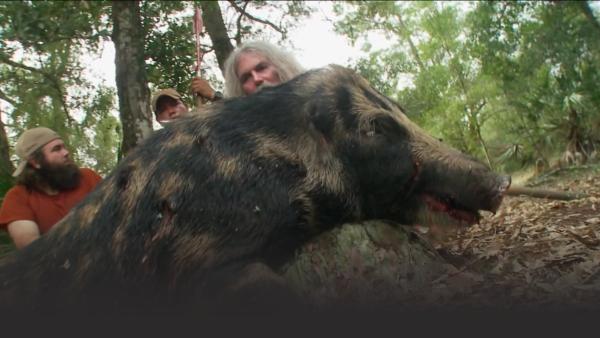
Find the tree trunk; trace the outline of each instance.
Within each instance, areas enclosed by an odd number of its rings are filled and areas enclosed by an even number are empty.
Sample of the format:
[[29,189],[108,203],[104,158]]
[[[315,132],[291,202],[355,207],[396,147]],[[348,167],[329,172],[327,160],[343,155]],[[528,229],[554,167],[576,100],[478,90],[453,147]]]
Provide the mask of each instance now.
[[112,12],[113,28],[112,39],[115,45],[116,82],[119,101],[119,110],[123,133],[123,139],[120,152],[123,157],[143,139],[152,133],[152,116],[150,104],[150,94],[147,82],[144,55],[144,34],[141,21],[139,1],[113,1],[112,6]]
[[569,126],[569,133],[567,139],[567,145],[563,155],[563,159],[566,165],[571,165],[573,164],[580,165],[586,162],[589,156],[583,145],[584,141],[582,129],[578,112],[572,107],[570,107],[568,120]]
[[600,33],[600,22],[595,18],[594,14],[589,5],[587,1],[578,1],[577,4],[578,4],[580,9],[590,24],[596,29],[597,33]]
[[8,139],[3,122],[0,117],[0,196],[3,196],[4,194],[14,182],[12,174],[15,168],[10,160],[10,155],[9,148]]
[[202,14],[202,18],[207,31],[211,39],[212,43],[217,59],[220,68],[223,73],[224,70],[224,65],[225,61],[234,48],[227,33],[227,29],[224,23],[221,10],[217,1],[201,1]]

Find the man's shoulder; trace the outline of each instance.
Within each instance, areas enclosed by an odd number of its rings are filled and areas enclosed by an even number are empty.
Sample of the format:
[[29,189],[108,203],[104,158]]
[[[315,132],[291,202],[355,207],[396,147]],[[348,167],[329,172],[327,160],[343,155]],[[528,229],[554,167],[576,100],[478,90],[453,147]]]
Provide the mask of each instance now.
[[101,177],[100,176],[97,172],[90,168],[81,167],[80,170],[83,173],[81,174],[88,175],[97,177]]
[[9,189],[6,193],[2,199],[2,205],[11,205],[15,203],[25,203],[32,196],[32,191],[23,185],[17,184]]
[[80,168],[81,173],[85,180],[91,181],[94,185],[103,179],[102,178],[98,173],[97,173],[93,170],[89,168]]
[[19,195],[29,194],[30,192],[31,191],[21,184],[16,184],[7,191],[4,198],[6,199],[7,198]]

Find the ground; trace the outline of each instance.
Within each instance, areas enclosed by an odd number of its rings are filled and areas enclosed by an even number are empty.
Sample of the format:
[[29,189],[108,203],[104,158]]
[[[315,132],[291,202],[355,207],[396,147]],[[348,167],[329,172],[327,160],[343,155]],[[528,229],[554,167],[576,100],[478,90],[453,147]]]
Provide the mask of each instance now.
[[593,299],[597,299],[600,289],[600,164],[561,170],[530,180],[529,186],[588,194],[586,198],[570,201],[562,201],[524,197],[507,197],[499,211],[495,215],[484,218],[481,223],[462,231],[438,244],[437,248],[458,270],[438,280],[434,287],[438,290],[448,289],[447,297],[456,299],[465,295],[476,298],[479,292],[484,300],[491,300],[490,295],[497,291],[498,295],[493,301],[501,300],[504,306],[519,304],[542,306],[556,302],[562,304],[591,304]]

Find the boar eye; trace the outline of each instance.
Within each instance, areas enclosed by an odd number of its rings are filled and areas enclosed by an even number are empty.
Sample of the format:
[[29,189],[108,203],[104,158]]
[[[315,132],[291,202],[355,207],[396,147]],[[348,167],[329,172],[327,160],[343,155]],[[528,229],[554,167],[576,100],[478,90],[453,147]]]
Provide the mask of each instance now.
[[378,125],[376,119],[372,119],[374,120],[369,121],[369,127],[362,131],[361,132],[364,137],[370,138],[381,133],[381,129]]
[[365,137],[371,137],[379,135],[398,138],[398,137],[402,138],[406,136],[407,132],[404,127],[399,124],[398,122],[388,115],[382,114],[371,121],[369,130],[365,132]]

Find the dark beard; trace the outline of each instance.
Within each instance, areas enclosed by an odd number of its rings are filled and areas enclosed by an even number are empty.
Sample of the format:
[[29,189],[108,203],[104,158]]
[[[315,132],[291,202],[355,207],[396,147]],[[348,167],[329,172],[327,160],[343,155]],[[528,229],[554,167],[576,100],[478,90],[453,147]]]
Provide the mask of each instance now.
[[81,175],[79,167],[73,163],[57,165],[52,165],[46,162],[41,164],[41,167],[38,171],[46,184],[51,188],[58,191],[71,190],[77,187],[81,180]]

